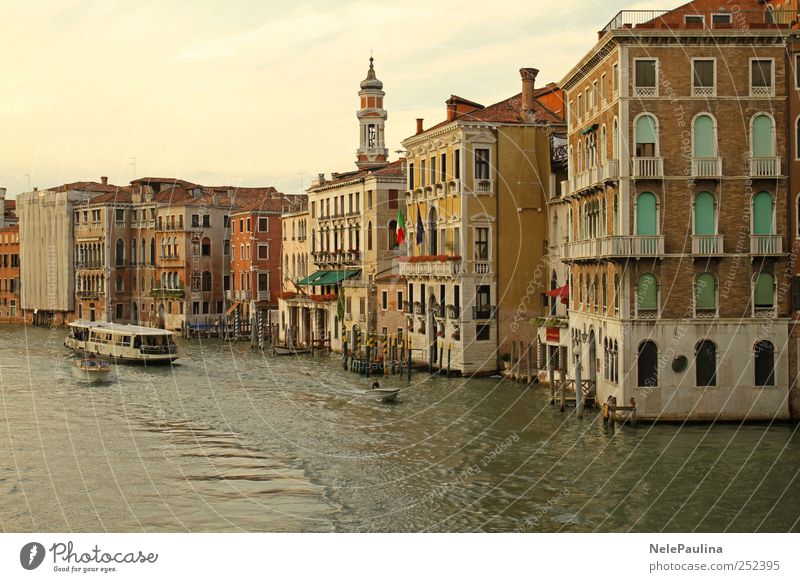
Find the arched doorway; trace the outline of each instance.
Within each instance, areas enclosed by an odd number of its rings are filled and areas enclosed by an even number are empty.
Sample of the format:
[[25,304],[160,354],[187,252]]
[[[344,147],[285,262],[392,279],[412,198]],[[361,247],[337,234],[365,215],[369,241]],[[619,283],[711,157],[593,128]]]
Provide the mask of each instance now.
[[595,336],[594,330],[591,330],[589,336],[589,380],[596,383],[597,367],[597,356]]

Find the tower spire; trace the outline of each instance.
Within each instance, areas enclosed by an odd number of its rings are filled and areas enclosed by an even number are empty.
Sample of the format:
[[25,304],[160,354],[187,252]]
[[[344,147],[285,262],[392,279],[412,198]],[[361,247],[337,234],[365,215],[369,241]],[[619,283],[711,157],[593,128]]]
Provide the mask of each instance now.
[[361,169],[365,169],[383,166],[388,162],[388,150],[385,146],[384,127],[389,114],[383,108],[383,99],[385,95],[382,82],[377,78],[374,67],[374,59],[370,50],[369,66],[366,78],[360,84],[360,90],[358,94],[360,98],[360,108],[356,114],[359,121],[359,147],[357,151],[356,165]]

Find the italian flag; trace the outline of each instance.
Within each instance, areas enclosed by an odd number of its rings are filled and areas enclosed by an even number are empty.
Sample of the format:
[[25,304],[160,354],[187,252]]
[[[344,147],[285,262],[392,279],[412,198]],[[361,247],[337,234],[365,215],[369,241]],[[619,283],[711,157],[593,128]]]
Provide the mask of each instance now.
[[396,236],[398,244],[403,244],[406,242],[405,229],[405,219],[401,210],[398,209],[397,226]]

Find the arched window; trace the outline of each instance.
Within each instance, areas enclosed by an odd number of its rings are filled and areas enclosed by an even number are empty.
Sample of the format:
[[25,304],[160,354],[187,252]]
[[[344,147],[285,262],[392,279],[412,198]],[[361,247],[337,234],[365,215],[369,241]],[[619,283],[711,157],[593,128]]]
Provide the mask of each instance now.
[[713,317],[716,315],[717,299],[716,278],[712,273],[706,272],[698,275],[695,279],[695,315],[699,317]]
[[612,132],[612,155],[613,159],[618,160],[619,158],[619,136],[618,121],[615,117],[613,121]]
[[704,340],[698,343],[695,348],[695,362],[696,386],[700,387],[715,386],[717,385],[716,371],[717,367],[716,356],[716,346],[712,341]]
[[143,264],[147,263],[146,246],[146,240],[143,238],[141,241],[141,251],[140,262]]
[[118,292],[122,292],[124,289],[124,285],[123,280],[121,275],[117,275],[116,280],[115,286],[115,290]]
[[638,378],[637,386],[641,387],[653,387],[658,386],[658,349],[656,344],[652,341],[643,341],[639,346],[637,362]]
[[162,290],[167,288],[167,273],[163,272],[161,274],[161,286]]
[[372,250],[372,225],[371,220],[368,224],[367,229],[367,250]]
[[773,120],[769,115],[763,114],[758,114],[753,119],[751,123],[751,150],[753,158],[762,158],[773,157],[775,146],[774,141],[775,137],[774,124]]
[[[568,178],[571,179],[574,177],[574,168],[575,170],[574,161],[574,154],[573,147],[571,144],[568,149]],[[561,193],[564,194],[566,193]]]
[[754,349],[755,386],[775,386],[774,356],[774,347],[772,343],[766,340],[761,340],[755,344]]
[[579,276],[578,296],[578,300],[579,304],[583,304],[584,300],[583,289],[583,274],[582,272]]
[[202,292],[210,292],[212,289],[212,276],[210,271],[204,271],[202,274]]
[[387,249],[392,250],[397,249],[399,245],[397,239],[397,220],[391,220],[388,225],[387,236]]
[[583,142],[579,140],[578,144],[577,161],[577,167],[579,172],[582,172],[584,170],[583,161]]
[[201,242],[201,252],[202,256],[211,256],[211,239],[208,237],[204,237]]
[[124,253],[125,247],[124,243],[122,239],[117,239],[115,247],[115,264],[118,266],[124,265]]
[[620,279],[618,274],[614,274],[614,305],[615,313],[618,313],[620,308]]
[[753,235],[769,235],[773,234],[773,196],[768,192],[760,192],[753,197],[752,207]]
[[635,142],[636,146],[635,157],[654,157],[658,155],[657,134],[657,126],[655,118],[652,115],[646,114],[638,117],[635,124]]
[[595,275],[593,281],[593,291],[592,289],[593,297],[593,303],[595,312],[597,312],[599,307],[599,290],[598,277],[599,276]]
[[636,235],[650,236],[657,235],[658,231],[657,208],[657,203],[655,195],[650,192],[642,192],[637,196],[636,203]]
[[655,275],[651,273],[645,273],[640,275],[637,281],[637,314],[648,316],[655,316],[658,308],[658,296],[657,279]]
[[607,147],[607,132],[605,124],[601,127],[600,138],[600,161],[604,163],[607,159],[608,150]]
[[715,198],[710,192],[701,192],[696,195],[694,203],[694,235],[714,235],[716,232],[715,207]]
[[161,254],[162,258],[166,256],[167,256],[167,239],[163,238],[161,242]]
[[150,245],[150,265],[155,265],[155,255],[156,251],[155,240],[154,238],[151,238]]
[[699,158],[716,156],[716,139],[714,122],[711,116],[706,114],[702,114],[695,117],[693,124],[693,156]]
[[762,311],[769,313],[773,312],[774,304],[774,278],[771,273],[761,272],[756,275],[754,294],[754,304],[757,312]]
[[619,236],[620,230],[620,223],[619,200],[619,196],[617,192],[614,193],[613,208],[613,220],[614,234]]
[[608,305],[607,300],[607,277],[606,273],[602,273],[602,301],[603,313],[605,316]]
[[137,240],[133,239],[131,243],[131,264],[135,264],[137,261],[137,247],[138,249]]
[[607,205],[605,197],[603,197],[601,203],[601,236],[605,237],[607,234]]

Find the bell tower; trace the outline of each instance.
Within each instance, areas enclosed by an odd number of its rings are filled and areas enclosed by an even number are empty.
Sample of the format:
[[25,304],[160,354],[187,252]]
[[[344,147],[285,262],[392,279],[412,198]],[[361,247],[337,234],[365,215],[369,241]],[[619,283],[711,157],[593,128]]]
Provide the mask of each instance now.
[[360,84],[361,89],[358,94],[360,98],[360,108],[356,114],[359,121],[359,144],[356,163],[359,169],[367,169],[380,167],[386,164],[388,159],[388,150],[385,146],[384,126],[388,116],[387,111],[383,109],[383,99],[385,95],[382,82],[376,78],[372,57],[370,57],[369,69],[366,78]]

